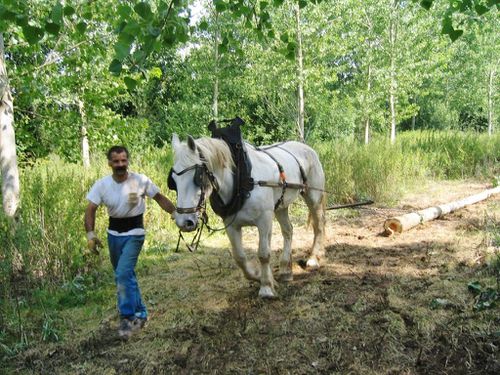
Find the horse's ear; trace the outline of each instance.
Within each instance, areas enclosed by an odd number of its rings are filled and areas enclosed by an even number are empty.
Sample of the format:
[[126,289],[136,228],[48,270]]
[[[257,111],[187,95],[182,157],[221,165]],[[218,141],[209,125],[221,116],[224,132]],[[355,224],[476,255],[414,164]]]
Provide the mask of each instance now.
[[175,133],[173,133],[172,136],[172,142],[171,140],[172,148],[176,149],[174,148],[176,148],[180,145],[180,141],[178,135]]
[[187,143],[189,148],[193,151],[196,151],[196,146],[194,138],[192,136],[188,135]]

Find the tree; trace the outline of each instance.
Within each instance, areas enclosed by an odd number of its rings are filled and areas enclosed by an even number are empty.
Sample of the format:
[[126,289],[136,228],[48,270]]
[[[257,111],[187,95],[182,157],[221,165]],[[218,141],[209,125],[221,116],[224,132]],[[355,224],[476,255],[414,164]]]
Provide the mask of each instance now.
[[14,111],[12,94],[11,94],[4,56],[5,56],[3,35],[0,30],[0,157],[2,184],[2,191],[3,209],[6,215],[12,217],[15,215],[19,204],[19,176],[17,162],[14,126]]

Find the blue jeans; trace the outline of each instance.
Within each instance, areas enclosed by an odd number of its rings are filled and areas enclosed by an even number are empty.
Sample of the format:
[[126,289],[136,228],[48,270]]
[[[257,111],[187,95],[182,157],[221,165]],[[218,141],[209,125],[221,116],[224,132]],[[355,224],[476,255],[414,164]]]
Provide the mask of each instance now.
[[145,237],[145,235],[115,236],[108,233],[108,243],[110,255],[110,259],[114,270],[117,292],[118,308],[121,318],[133,319],[134,317],[147,318],[147,311],[145,306],[142,301],[140,291],[136,277],[135,270],[139,254],[142,248]]

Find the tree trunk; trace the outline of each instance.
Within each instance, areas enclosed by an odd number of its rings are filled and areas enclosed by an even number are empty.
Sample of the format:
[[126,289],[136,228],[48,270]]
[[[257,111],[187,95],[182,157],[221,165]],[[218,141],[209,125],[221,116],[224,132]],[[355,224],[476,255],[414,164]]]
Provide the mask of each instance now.
[[489,75],[488,90],[488,132],[489,136],[492,136],[494,129],[493,118],[494,120],[493,107],[493,95],[494,91],[495,73],[496,73],[494,68],[493,67],[490,71]]
[[390,138],[391,144],[394,144],[396,139],[396,93],[397,89],[396,70],[395,56],[396,50],[397,29],[396,22],[397,13],[396,15],[398,0],[394,0],[393,7],[391,11],[390,28],[390,89],[389,98],[391,118],[391,131]]
[[86,169],[90,167],[90,161],[89,144],[87,135],[86,122],[84,103],[80,100],[78,100],[78,103],[79,111],[82,123],[81,127],[82,147],[82,157],[83,165]]
[[[370,118],[368,113],[366,115],[364,131],[364,144],[368,144],[370,140]],[[368,67],[368,72],[367,93],[367,97],[370,98],[371,92],[370,94],[371,88],[371,64],[369,64]],[[365,106],[369,104],[365,103]],[[368,112],[368,111],[365,107],[365,110]]]
[[500,187],[496,187],[468,197],[458,201],[455,201],[445,204],[410,213],[400,216],[387,219],[384,223],[385,235],[391,235],[395,233],[400,233],[416,226],[422,223],[441,217],[446,214],[462,208],[468,205],[471,205],[483,200],[487,199],[492,196],[500,193]]
[[2,182],[2,187],[3,209],[6,215],[10,217],[14,216],[17,210],[19,203],[19,193],[20,189],[19,178],[17,163],[14,124],[13,99],[10,90],[4,57],[5,56],[3,36],[0,32],[0,158]]
[[296,15],[297,37],[297,64],[298,86],[297,90],[298,106],[298,112],[297,123],[300,141],[304,142],[305,138],[304,127],[304,107],[303,68],[303,57],[302,44],[301,27],[300,9],[298,3],[296,6]]
[[216,10],[215,15],[215,24],[214,47],[214,75],[213,98],[212,108],[213,114],[213,119],[217,121],[218,119],[218,105],[219,83],[219,53],[218,48],[219,40],[218,17],[218,13]]

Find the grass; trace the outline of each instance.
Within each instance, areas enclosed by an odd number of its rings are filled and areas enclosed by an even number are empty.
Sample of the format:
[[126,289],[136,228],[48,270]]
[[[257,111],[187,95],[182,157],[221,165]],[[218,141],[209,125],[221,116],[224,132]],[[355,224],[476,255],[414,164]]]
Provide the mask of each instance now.
[[[104,253],[97,259],[85,256],[85,241],[83,223],[86,193],[95,180],[109,172],[104,156],[94,158],[90,171],[55,157],[39,161],[21,170],[22,204],[17,222],[0,217],[0,245],[5,250],[0,257],[0,357],[7,359],[39,344],[68,340],[68,333],[94,323],[88,316],[98,316],[105,320],[114,314],[114,286],[111,271]],[[350,141],[338,141],[314,145],[323,161],[332,203],[348,202],[369,197],[381,205],[394,203],[406,191],[430,178],[468,178],[491,179],[499,175],[500,136],[489,138],[481,135],[457,133],[414,132],[401,134],[395,146],[382,139],[376,139],[367,146]],[[204,274],[200,269],[211,269],[222,279],[229,276],[233,282],[240,283],[240,276],[234,276],[234,266],[227,250],[222,234],[214,235],[210,240],[214,247],[226,248],[216,258],[218,263],[206,264],[202,252],[188,261],[186,255],[173,253],[178,233],[169,217],[153,203],[149,203],[145,217],[148,233],[143,260],[138,270],[141,274],[152,278],[152,284],[144,285],[154,314],[165,314],[176,331],[175,322],[186,328],[186,318],[197,329],[203,329],[197,321],[206,321],[212,325],[211,315],[223,320],[219,309],[229,309],[230,317],[244,321],[232,323],[237,332],[258,332],[260,328],[247,312],[263,308],[260,304],[248,301],[236,306],[230,301],[218,307],[210,306],[210,296],[218,294],[203,287]],[[174,201],[176,196],[166,188],[166,177],[172,161],[169,148],[155,149],[151,148],[131,156],[131,169],[145,173]],[[388,325],[388,334],[403,334],[401,320],[387,310],[381,319]],[[339,324],[352,324],[349,329],[360,323],[337,306],[335,321]],[[368,295],[353,304],[352,310],[360,314],[373,308],[373,302]],[[485,219],[488,236],[490,243],[499,243],[498,227]],[[95,228],[101,238],[105,238],[106,216],[101,208]],[[286,337],[298,327],[292,322],[282,321],[279,334]],[[202,285],[194,296],[190,296],[184,281]],[[436,327],[425,316],[427,310],[423,307],[418,325]],[[299,205],[292,210],[296,224],[304,212],[304,207]],[[484,287],[494,285],[491,274],[484,274],[480,280]],[[171,302],[167,311],[154,304],[166,298]],[[316,348],[336,345],[336,340],[319,341]],[[289,311],[296,319],[300,319],[300,305]],[[173,286],[168,284],[174,274],[179,276],[178,284]],[[171,351],[180,343],[174,339],[167,341]],[[491,269],[498,270],[498,258],[491,258]],[[165,288],[157,296],[158,284],[164,282]],[[72,327],[73,321],[81,321],[83,327]],[[205,320],[205,307],[211,312]],[[211,225],[220,221],[212,216]],[[334,329],[340,338],[346,335]],[[314,357],[313,353],[304,352],[305,356]],[[264,314],[273,315],[264,307]],[[317,290],[310,290],[314,293],[324,295]]]

